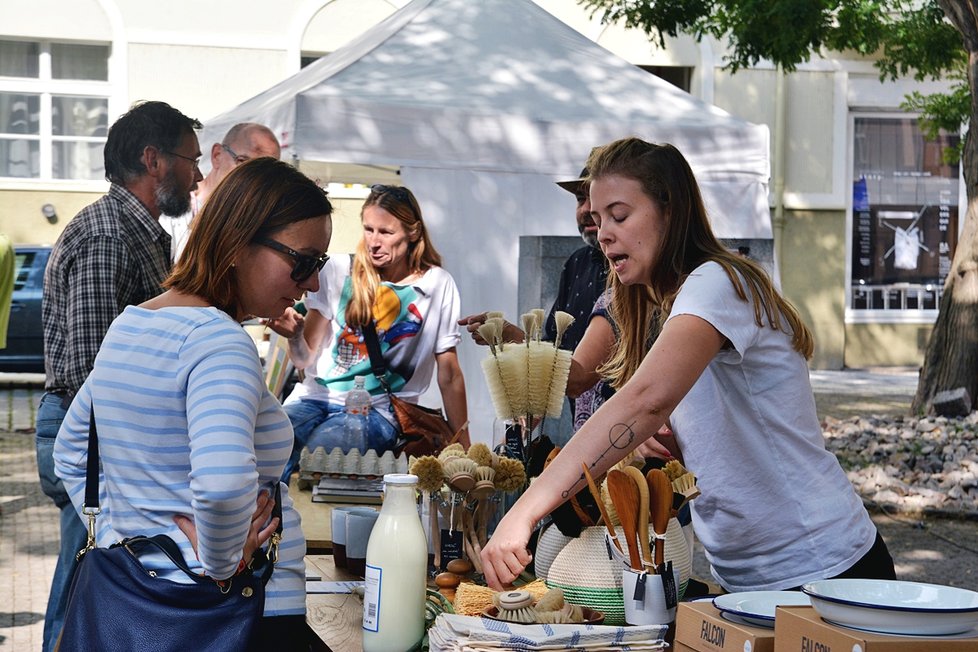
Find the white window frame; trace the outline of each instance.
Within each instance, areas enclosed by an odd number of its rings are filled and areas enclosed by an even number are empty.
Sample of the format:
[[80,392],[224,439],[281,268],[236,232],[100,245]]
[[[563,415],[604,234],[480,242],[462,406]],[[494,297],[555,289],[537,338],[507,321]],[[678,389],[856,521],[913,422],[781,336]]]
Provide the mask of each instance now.
[[[20,40],[39,44],[39,69],[37,78],[6,77],[0,75],[0,91],[4,92],[40,95],[39,117],[40,135],[18,134],[17,139],[37,140],[39,144],[39,178],[0,177],[0,190],[29,190],[50,189],[64,191],[104,191],[108,184],[103,180],[53,178],[53,147],[56,142],[85,142],[104,143],[106,138],[75,136],[53,136],[52,96],[78,96],[107,100],[111,127],[112,117],[118,113],[112,110],[119,104],[115,91],[113,58],[114,44],[105,42],[87,41],[68,41],[59,39],[21,38],[4,36],[4,40]],[[110,49],[107,61],[108,80],[62,80],[52,78],[51,45],[63,43],[106,46]]]
[[[853,285],[852,280],[852,247],[854,246],[852,233],[854,216],[852,192],[852,179],[854,175],[854,148],[855,120],[864,118],[919,119],[919,114],[896,111],[850,111],[848,118],[847,141],[847,180],[845,234],[845,324],[934,324],[938,315],[939,309],[876,310],[866,309],[853,309],[852,304]],[[967,193],[963,177],[963,168],[959,164],[958,229],[959,247],[967,209]]]

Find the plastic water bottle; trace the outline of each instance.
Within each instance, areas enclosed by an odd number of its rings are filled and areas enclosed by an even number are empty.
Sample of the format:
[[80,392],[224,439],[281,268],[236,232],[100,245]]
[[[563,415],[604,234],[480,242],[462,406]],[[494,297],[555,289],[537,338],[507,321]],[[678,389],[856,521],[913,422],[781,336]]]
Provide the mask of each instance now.
[[424,634],[427,567],[427,542],[417,509],[417,476],[408,474],[388,474],[384,476],[385,493],[380,513],[369,537],[366,554],[363,630],[363,652],[406,652],[416,648]]
[[368,415],[371,405],[371,397],[365,388],[365,376],[354,376],[354,388],[347,393],[345,404],[345,417],[344,452],[348,452],[356,448],[362,453],[366,452],[368,420]]

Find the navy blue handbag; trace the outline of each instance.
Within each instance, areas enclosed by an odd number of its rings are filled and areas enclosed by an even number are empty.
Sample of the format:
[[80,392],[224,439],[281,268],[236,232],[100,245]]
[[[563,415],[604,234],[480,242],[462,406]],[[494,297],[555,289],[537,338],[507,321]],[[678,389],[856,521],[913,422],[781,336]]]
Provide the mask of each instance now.
[[[247,650],[254,628],[263,614],[266,583],[272,574],[281,532],[280,487],[276,487],[273,515],[280,518],[279,528],[270,541],[268,552],[257,550],[246,570],[223,582],[194,573],[186,564],[177,544],[165,535],[131,537],[106,548],[94,547],[94,523],[98,508],[98,447],[94,415],[90,420],[85,508],[89,521],[89,539],[86,548],[79,552],[79,562],[70,588],[64,626],[56,649],[60,652],[103,651],[128,651]],[[139,555],[144,552],[161,552],[194,582],[180,583],[159,577],[140,563]]]

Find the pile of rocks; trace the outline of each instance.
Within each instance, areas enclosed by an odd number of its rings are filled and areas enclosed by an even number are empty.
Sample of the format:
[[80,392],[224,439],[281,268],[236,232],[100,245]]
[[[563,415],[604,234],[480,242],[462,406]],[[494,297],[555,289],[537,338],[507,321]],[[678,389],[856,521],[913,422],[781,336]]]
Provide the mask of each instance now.
[[853,484],[862,497],[892,511],[971,518],[978,518],[978,411],[962,418],[885,416],[855,417],[840,420],[827,416],[822,425],[827,448],[837,456]]

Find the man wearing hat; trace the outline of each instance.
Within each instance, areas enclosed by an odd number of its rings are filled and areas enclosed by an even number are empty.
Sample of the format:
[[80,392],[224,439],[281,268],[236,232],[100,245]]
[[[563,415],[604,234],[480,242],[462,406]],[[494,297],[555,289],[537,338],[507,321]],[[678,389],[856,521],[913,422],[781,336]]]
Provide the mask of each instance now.
[[563,335],[561,348],[573,351],[581,340],[587,327],[594,304],[604,290],[608,271],[607,261],[598,244],[598,229],[590,215],[591,208],[586,178],[589,171],[585,168],[578,179],[556,182],[560,187],[574,194],[577,202],[576,219],[578,230],[586,244],[574,252],[565,263],[559,280],[557,296],[548,316],[545,327],[545,339],[553,341],[556,336],[554,313],[559,310],[572,314],[575,320]]

